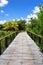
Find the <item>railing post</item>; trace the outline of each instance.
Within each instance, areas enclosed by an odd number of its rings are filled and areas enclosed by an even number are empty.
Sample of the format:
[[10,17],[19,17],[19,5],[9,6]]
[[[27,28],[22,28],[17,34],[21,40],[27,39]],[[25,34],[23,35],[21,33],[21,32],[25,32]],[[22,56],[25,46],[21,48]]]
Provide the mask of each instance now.
[[34,33],[32,36],[32,37],[34,41]]
[[15,33],[13,33],[13,38],[15,38]]
[[9,38],[5,37],[5,46],[7,49],[8,45],[8,39]]
[[30,37],[30,33],[28,33],[29,35]]
[[16,31],[14,37],[15,35],[16,37],[17,33]]
[[0,41],[0,56],[1,54],[1,39]]
[[14,38],[13,34],[14,34],[13,32],[12,37],[12,41]]
[[13,35],[13,40],[15,37],[14,32],[12,35]]
[[31,33],[29,32],[30,37],[31,35]]
[[39,38],[38,42],[41,43],[41,39],[42,38],[38,37]]
[[10,34],[10,44],[12,39],[11,35]]
[[34,34],[34,41],[36,41],[36,36]]
[[41,38],[41,42],[43,45],[43,38]]
[[14,32],[17,34],[15,36],[20,32],[18,31]]
[[33,34],[31,32],[31,37],[33,40]]

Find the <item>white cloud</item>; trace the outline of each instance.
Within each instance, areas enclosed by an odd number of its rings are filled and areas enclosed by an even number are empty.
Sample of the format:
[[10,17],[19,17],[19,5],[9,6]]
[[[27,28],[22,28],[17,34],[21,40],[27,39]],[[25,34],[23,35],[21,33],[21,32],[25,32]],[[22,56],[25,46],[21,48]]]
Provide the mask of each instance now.
[[4,14],[7,16],[9,16],[9,14]]
[[4,10],[1,10],[0,13],[4,13]]
[[6,21],[7,20],[0,20],[0,24],[4,24]]
[[32,13],[34,14],[31,14],[27,15],[26,21],[28,22],[26,23],[31,23],[29,22],[31,18],[35,19],[34,18],[38,19],[37,14],[35,14],[40,12],[40,10],[38,6],[37,6],[35,7],[34,8],[34,9]]
[[39,13],[40,10],[38,6],[34,7],[33,13]]
[[20,21],[20,19],[15,19],[18,21]]
[[15,19],[12,20],[15,21]]
[[21,20],[24,20],[23,16],[22,18],[21,16]]
[[31,15],[27,15],[27,17],[28,19],[33,18],[37,18],[37,15],[35,14],[29,14]]
[[28,22],[30,24],[31,23],[30,20],[32,17],[33,19],[36,18],[37,19],[38,18],[36,14],[30,14],[29,16],[28,14],[26,20],[28,25]]
[[8,0],[0,0],[0,7],[2,7],[8,4]]
[[30,25],[29,19],[30,20],[31,19],[26,18],[25,21],[26,19],[26,24],[28,24],[29,23]]

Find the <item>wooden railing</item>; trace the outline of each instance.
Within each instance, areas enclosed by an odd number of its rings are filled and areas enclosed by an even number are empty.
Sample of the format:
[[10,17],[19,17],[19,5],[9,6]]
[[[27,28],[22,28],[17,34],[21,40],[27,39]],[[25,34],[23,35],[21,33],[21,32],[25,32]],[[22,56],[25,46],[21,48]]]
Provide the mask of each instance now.
[[43,43],[43,37],[34,33],[30,31],[27,31],[27,32],[34,41],[38,41],[40,44]]
[[41,52],[43,53],[43,37],[34,33],[30,31],[27,31],[27,32],[30,36],[36,43],[39,47]]
[[19,32],[14,32],[2,38],[0,38],[0,56],[3,52],[9,45],[15,37]]

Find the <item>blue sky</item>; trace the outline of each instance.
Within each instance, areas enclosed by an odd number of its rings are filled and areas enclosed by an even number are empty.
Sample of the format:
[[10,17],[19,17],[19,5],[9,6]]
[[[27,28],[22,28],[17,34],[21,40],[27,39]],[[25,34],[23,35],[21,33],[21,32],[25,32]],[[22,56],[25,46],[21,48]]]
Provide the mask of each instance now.
[[33,13],[33,11],[35,8],[36,7],[40,5],[41,4],[43,4],[43,0],[0,0],[0,21],[4,20],[5,21],[6,20],[7,21],[15,19],[26,18],[27,16],[28,15],[32,13]]

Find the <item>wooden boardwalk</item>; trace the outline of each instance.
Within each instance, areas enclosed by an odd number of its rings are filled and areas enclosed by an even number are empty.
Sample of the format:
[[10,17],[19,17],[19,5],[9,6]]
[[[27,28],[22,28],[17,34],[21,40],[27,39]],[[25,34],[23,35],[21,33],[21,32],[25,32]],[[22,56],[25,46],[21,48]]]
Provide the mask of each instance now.
[[30,37],[31,36],[27,36],[29,35],[25,32],[20,32],[22,33],[19,33],[9,46],[5,51],[0,57],[0,65],[43,65],[42,59],[42,55],[40,51],[39,50],[39,49],[34,42]]

